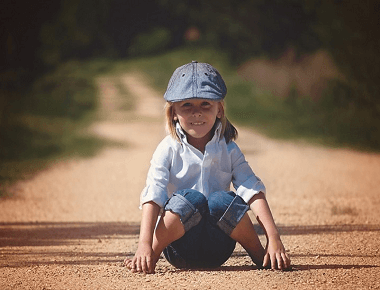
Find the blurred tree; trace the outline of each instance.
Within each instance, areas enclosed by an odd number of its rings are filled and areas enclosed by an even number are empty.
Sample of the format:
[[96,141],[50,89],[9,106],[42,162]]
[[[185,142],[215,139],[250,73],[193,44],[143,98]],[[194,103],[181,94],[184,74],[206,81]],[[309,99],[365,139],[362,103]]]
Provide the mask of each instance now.
[[376,112],[379,117],[380,113],[380,104],[379,100],[380,90],[380,72],[378,68],[380,67],[380,41],[378,34],[380,27],[379,13],[380,9],[380,2],[369,0],[363,1],[347,0],[345,1],[323,1],[319,7],[318,12],[318,22],[316,26],[316,30],[323,45],[333,56],[337,64],[346,77],[347,82],[338,84],[341,86],[345,85],[351,87],[350,101],[367,107]]
[[40,56],[44,63],[48,65],[56,65],[61,61],[70,58],[76,58],[80,59],[97,56],[106,56],[112,55],[113,50],[113,46],[104,28],[107,22],[109,14],[108,15],[110,0],[67,0],[62,2],[62,6],[56,20],[50,23],[46,23],[42,26],[40,35],[42,44],[40,52]]
[[[110,4],[109,17],[105,28],[112,41],[115,49],[120,57],[136,56],[136,51],[137,43],[140,43],[150,35],[157,39],[157,45],[161,47],[165,43],[165,48],[177,46],[183,43],[181,37],[185,28],[183,21],[172,14],[164,7],[160,5],[157,0],[153,1],[149,0],[132,1],[118,0],[109,0]],[[167,41],[167,34],[171,34],[169,44]],[[160,33],[165,40],[162,41],[159,39]],[[152,48],[146,50],[147,54],[152,52]],[[146,45],[151,47],[153,40]],[[140,55],[144,53],[140,50]]]
[[312,28],[316,20],[316,12],[313,8],[313,1],[291,0],[284,1],[278,0],[245,0],[241,1],[225,0],[194,1],[184,0],[160,0],[161,4],[179,18],[188,19],[189,24],[199,28],[201,32],[203,43],[217,46],[227,51],[235,62],[240,62],[248,58],[265,55],[272,57],[276,57],[283,53],[289,46],[293,46],[299,54],[315,50],[321,45],[317,35]]
[[14,109],[23,99],[23,94],[31,83],[38,69],[41,65],[36,53],[40,45],[39,34],[42,23],[52,20],[59,8],[59,1],[53,1],[47,2],[43,0],[28,1],[16,0],[2,0],[0,3],[0,23],[1,27],[0,32],[0,139],[2,139],[3,128],[7,128],[9,123],[12,118]]
[[39,35],[42,24],[53,20],[59,9],[60,5],[60,1],[52,1],[36,0],[32,1],[12,0],[2,0],[0,3],[0,23],[1,27],[0,34],[0,72],[4,72],[12,68],[23,68],[31,69],[37,67],[36,60],[36,53],[40,44],[40,40]]
[[[56,64],[65,59],[76,58],[82,59],[97,56],[119,56],[123,57],[128,56],[130,51],[129,47],[134,43],[140,34],[143,36],[156,27],[174,27],[172,20],[166,11],[154,1],[143,0],[139,1],[111,0],[61,0],[62,5],[58,16],[54,22],[46,23],[42,26],[41,33],[41,46],[40,55],[46,64]],[[163,42],[159,40],[158,46],[162,45]],[[175,32],[175,28],[170,30]],[[165,43],[169,42],[165,39]]]
[[154,27],[151,31],[139,33],[135,38],[133,38],[128,50],[128,54],[131,56],[141,56],[153,54],[161,52],[168,48],[171,41],[171,33],[168,29],[161,27]]

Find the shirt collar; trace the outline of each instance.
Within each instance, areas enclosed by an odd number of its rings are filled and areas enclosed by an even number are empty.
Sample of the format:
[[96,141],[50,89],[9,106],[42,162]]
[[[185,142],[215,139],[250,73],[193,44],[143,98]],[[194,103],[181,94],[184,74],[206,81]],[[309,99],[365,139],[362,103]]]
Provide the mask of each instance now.
[[[217,142],[220,138],[220,133],[222,129],[222,124],[220,120],[215,121],[217,122],[216,128],[214,134],[214,135],[210,141],[211,142]],[[188,143],[187,141],[187,137],[179,123],[178,121],[176,124],[176,131],[177,135],[181,141],[182,142]]]

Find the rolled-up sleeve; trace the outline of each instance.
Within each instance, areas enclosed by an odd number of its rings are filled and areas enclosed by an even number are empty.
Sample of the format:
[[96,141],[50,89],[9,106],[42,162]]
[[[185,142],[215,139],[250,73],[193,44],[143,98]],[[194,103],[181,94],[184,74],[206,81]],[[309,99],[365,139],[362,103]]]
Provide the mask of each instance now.
[[146,184],[140,195],[140,209],[143,204],[147,202],[152,201],[158,205],[162,208],[168,199],[168,195],[167,188],[169,180],[170,169],[172,156],[172,149],[170,145],[170,141],[166,137],[157,147],[151,159],[150,166],[147,177]]
[[247,203],[249,202],[254,195],[260,192],[266,193],[266,189],[263,183],[254,173],[245,158],[239,147],[235,144],[234,148],[230,151],[231,155],[232,173],[232,182],[237,194]]

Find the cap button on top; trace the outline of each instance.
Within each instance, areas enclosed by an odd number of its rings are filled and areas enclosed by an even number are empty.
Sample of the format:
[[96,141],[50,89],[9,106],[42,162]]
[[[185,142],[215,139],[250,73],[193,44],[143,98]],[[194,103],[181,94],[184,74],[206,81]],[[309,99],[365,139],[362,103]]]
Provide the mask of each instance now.
[[192,63],[198,63],[198,61],[194,60],[192,60]]

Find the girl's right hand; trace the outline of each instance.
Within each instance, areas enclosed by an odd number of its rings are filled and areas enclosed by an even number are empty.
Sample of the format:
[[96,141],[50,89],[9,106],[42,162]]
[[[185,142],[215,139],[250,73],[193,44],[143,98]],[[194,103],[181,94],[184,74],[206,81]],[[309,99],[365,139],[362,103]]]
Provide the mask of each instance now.
[[143,245],[139,245],[137,250],[133,258],[133,259],[126,258],[124,261],[124,265],[130,270],[134,273],[138,273],[153,274],[155,268],[156,262],[154,258],[154,253],[150,245],[146,244],[141,244]]

